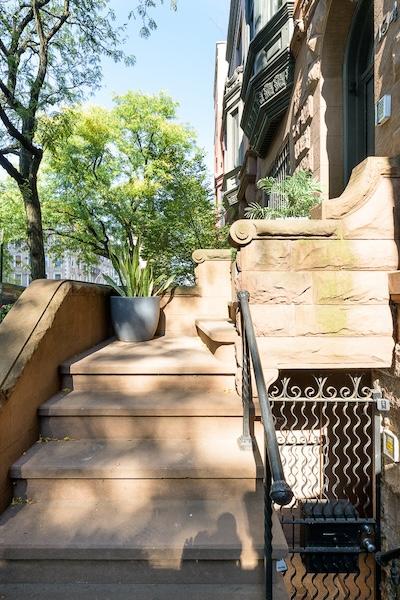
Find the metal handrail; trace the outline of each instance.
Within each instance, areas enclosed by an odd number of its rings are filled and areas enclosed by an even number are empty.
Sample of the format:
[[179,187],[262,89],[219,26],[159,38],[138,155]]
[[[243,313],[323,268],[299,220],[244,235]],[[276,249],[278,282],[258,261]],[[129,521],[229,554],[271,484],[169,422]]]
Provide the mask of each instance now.
[[[286,481],[281,459],[275,427],[264,376],[252,319],[249,306],[249,293],[246,291],[239,291],[237,295],[238,297],[242,319],[242,332],[244,352],[244,363],[249,349],[253,368],[261,412],[261,417],[265,432],[266,452],[272,479],[271,483],[270,496],[272,501],[280,506],[285,506],[291,503],[294,496],[292,489]],[[249,410],[248,405],[252,401],[251,384],[250,377],[246,377],[244,372],[244,383],[248,390],[242,390],[243,395],[247,395],[247,399],[244,400],[245,410]],[[245,414],[242,442],[250,433]]]

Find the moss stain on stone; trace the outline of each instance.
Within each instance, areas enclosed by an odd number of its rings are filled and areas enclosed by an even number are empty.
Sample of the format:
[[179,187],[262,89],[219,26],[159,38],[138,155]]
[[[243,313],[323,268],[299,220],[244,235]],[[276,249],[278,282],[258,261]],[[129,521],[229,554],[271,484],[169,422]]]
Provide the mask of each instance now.
[[343,333],[346,329],[348,324],[346,311],[343,307],[335,305],[331,305],[329,306],[315,306],[315,314],[319,332],[317,333],[326,334],[336,334]]
[[340,271],[328,271],[319,276],[319,273],[314,279],[315,290],[314,297],[316,304],[329,305],[348,301],[354,295],[354,277],[352,272]]

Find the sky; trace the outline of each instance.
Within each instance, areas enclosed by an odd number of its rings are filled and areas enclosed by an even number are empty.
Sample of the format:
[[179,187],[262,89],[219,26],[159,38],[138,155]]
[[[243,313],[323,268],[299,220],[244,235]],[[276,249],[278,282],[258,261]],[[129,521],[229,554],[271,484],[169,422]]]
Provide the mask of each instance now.
[[[164,0],[164,4],[151,12],[158,26],[149,39],[140,38],[138,34],[140,23],[134,21],[129,24],[129,34],[125,49],[128,54],[133,54],[136,58],[136,64],[131,68],[104,59],[103,66],[104,79],[102,89],[95,94],[91,102],[108,107],[112,105],[112,94],[121,94],[129,90],[139,90],[145,93],[156,93],[163,89],[179,103],[178,116],[180,122],[188,124],[196,131],[199,145],[207,151],[206,163],[211,174],[213,162],[214,113],[213,94],[216,41],[226,40],[230,0],[178,0],[178,11],[171,11],[169,0]],[[126,0],[111,0],[118,19],[124,19],[131,4]]]

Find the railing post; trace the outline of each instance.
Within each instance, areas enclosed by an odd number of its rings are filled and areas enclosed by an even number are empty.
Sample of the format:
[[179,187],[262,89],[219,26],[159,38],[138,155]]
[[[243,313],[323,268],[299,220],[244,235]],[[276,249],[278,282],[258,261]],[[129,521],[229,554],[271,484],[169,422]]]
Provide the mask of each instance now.
[[273,540],[272,521],[273,507],[271,497],[271,487],[272,483],[271,474],[267,453],[265,453],[265,464],[264,487],[264,560],[265,572],[266,600],[273,600],[273,548],[272,544]]
[[[252,397],[251,368],[250,353],[246,331],[243,318],[243,314],[240,310],[242,343],[242,389],[241,391],[243,407],[243,428],[242,435],[238,438],[238,443],[241,450],[252,450],[253,446],[251,433],[251,419]],[[245,291],[238,293],[239,301],[241,296],[248,301],[249,297],[249,293]]]

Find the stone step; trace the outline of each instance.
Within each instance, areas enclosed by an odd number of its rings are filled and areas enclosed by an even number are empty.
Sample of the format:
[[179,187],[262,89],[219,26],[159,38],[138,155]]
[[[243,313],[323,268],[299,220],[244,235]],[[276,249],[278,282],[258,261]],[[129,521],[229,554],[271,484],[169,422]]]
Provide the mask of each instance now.
[[84,374],[99,375],[230,375],[235,374],[235,363],[227,364],[215,358],[199,338],[193,337],[159,337],[147,342],[135,343],[128,343],[113,341],[96,347],[83,354],[66,361],[61,367],[61,374],[80,375]]
[[[0,591],[10,584],[23,586],[29,584],[49,585],[57,582],[58,586],[62,584],[133,585],[202,585],[234,585],[264,585],[264,566],[263,561],[259,560],[255,568],[246,568],[237,561],[217,560],[181,561],[179,565],[172,561],[152,564],[144,560],[131,561],[127,560],[34,560],[30,560],[18,560],[0,561]],[[275,574],[274,579],[278,582],[280,578],[279,574]],[[141,600],[140,596],[133,596],[135,600]],[[25,595],[24,600],[30,598]]]
[[[263,585],[251,584],[238,584],[234,585],[228,584],[147,584],[84,584],[60,584],[18,584],[0,585],[0,600],[126,600],[130,599],[147,600],[198,600],[265,600],[265,591]],[[274,600],[285,600],[289,597],[281,580],[274,585]]]
[[[46,560],[119,561],[143,561],[161,568],[178,569],[183,561],[239,561],[243,568],[256,569],[263,556],[263,499],[261,491],[244,499],[225,499],[223,507],[218,500],[176,500],[172,498],[154,500],[149,504],[146,498],[137,498],[128,503],[123,498],[113,504],[97,500],[82,502],[37,502],[9,507],[0,518],[0,561]],[[275,538],[273,546],[273,556],[277,561],[287,556],[287,546],[278,518],[274,514],[273,529]]]
[[197,319],[195,323],[198,330],[215,343],[226,344],[233,344],[237,341],[239,336],[233,321],[226,319]]
[[11,468],[11,477],[16,479],[43,478],[101,479],[182,478],[217,478],[234,479],[262,477],[262,461],[256,462],[252,452],[244,452],[239,449],[236,439],[222,429],[217,437],[204,436],[200,439],[122,440],[85,440],[53,441],[36,444],[21,457]]
[[242,425],[242,417],[136,417],[110,417],[78,416],[71,417],[41,417],[41,434],[46,438],[63,439],[67,437],[75,439],[123,439],[127,440],[136,439],[155,439],[159,440],[177,438],[196,440],[200,440],[204,435],[209,436],[213,434],[217,437],[221,429],[231,433],[232,437],[236,439],[241,435]]
[[62,390],[69,391],[109,392],[139,394],[165,393],[169,395],[178,390],[178,394],[184,395],[188,391],[196,391],[200,393],[233,394],[236,389],[235,374],[195,374],[187,375],[172,374],[168,375],[160,374],[86,374],[62,374]]
[[221,428],[231,432],[232,437],[238,438],[241,433],[243,408],[241,398],[234,392],[214,393],[188,389],[183,396],[180,389],[163,392],[130,394],[126,393],[98,392],[88,392],[78,391],[58,394],[39,408],[38,412],[41,419],[41,433],[43,437],[61,439],[68,437],[75,439],[89,438],[116,439],[151,438],[188,438],[197,439],[204,435],[214,435],[218,437]]
[[61,392],[42,405],[39,409],[39,415],[44,417],[91,416],[102,417],[131,417],[135,416],[162,417],[188,416],[193,417],[242,416],[242,401],[236,392],[227,389],[225,393],[216,393],[211,390],[188,387],[177,387],[181,380],[175,381],[175,388],[156,390],[151,393],[138,391],[134,394],[128,393],[79,391],[67,392]]
[[99,392],[115,392],[141,394],[151,393],[172,395],[178,391],[181,397],[190,392],[234,393],[236,365],[233,356],[222,361],[218,360],[197,337],[184,337],[174,338],[160,337],[145,343],[134,344],[111,341],[98,346],[65,362],[60,369],[62,377],[62,388],[69,390]]
[[198,500],[206,499],[211,500],[218,500],[222,503],[228,498],[234,497],[238,499],[243,499],[255,493],[262,485],[262,481],[253,478],[223,479],[194,478],[176,479],[169,478],[146,479],[118,479],[88,478],[40,478],[20,479],[14,480],[14,496],[17,502],[28,501],[36,501],[51,502],[69,500],[83,502],[101,497],[105,501],[115,502],[124,497],[127,502],[134,498],[146,498],[149,503],[155,498],[168,498]]

